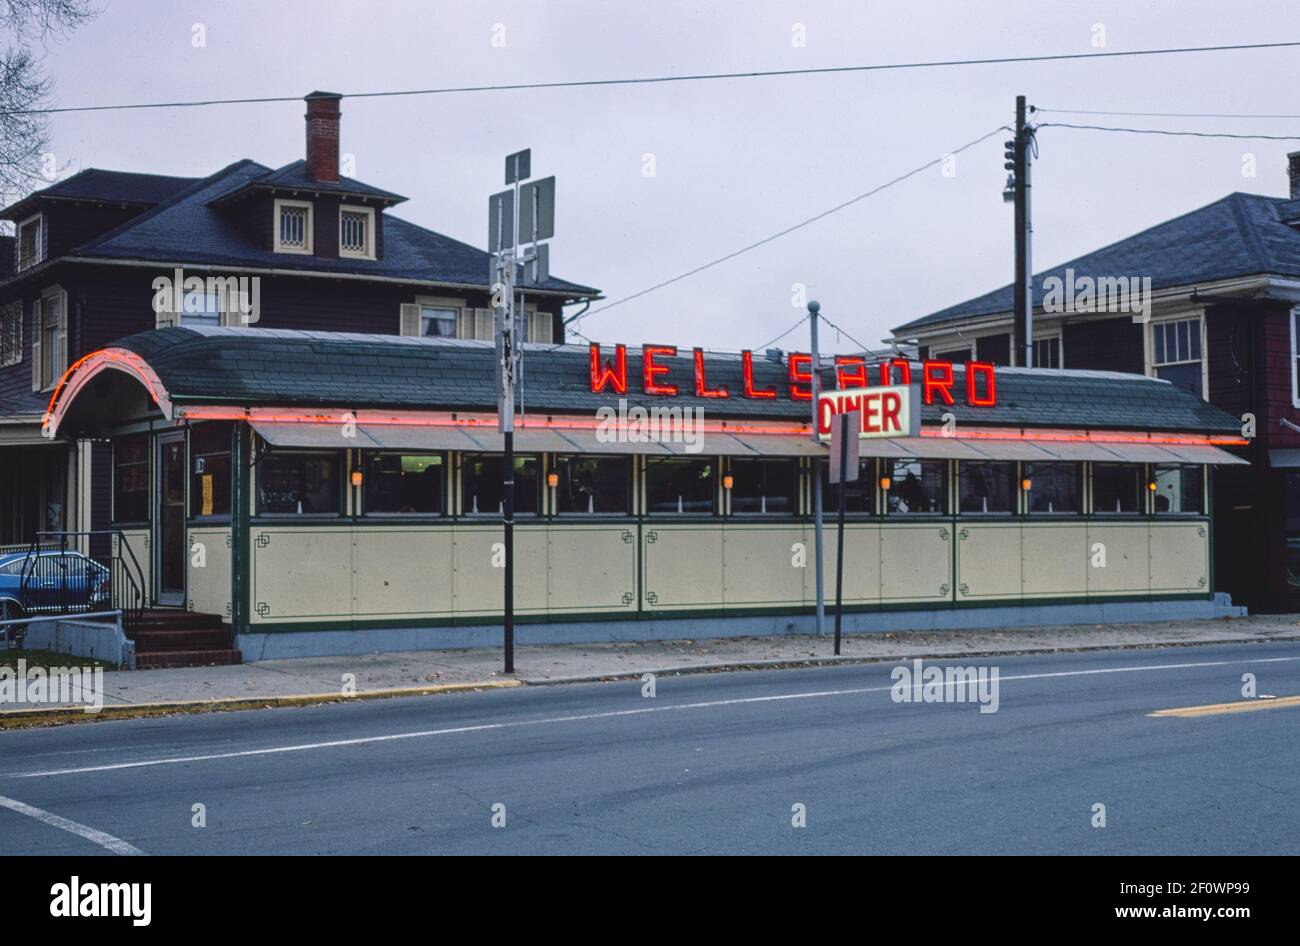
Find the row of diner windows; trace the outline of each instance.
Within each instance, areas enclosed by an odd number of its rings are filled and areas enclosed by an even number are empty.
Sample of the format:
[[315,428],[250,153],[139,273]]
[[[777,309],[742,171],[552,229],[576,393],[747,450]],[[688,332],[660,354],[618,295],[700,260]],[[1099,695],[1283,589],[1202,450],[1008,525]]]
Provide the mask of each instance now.
[[[847,485],[844,505],[851,516],[962,516],[1203,515],[1207,506],[1203,466],[1100,463],[863,459],[858,480]],[[521,516],[629,516],[796,516],[812,506],[802,501],[807,465],[796,458],[653,457],[525,454],[515,457],[516,512]],[[253,474],[257,516],[340,516],[352,512],[367,516],[497,516],[501,513],[503,455],[482,453],[273,450],[259,457]],[[231,505],[229,435],[197,428],[191,432],[189,513],[192,518],[229,517]],[[115,443],[114,520],[120,523],[148,520],[148,454],[142,436]],[[823,506],[827,513],[838,509],[838,488],[824,483]],[[459,475],[450,475],[453,456],[459,460]]]

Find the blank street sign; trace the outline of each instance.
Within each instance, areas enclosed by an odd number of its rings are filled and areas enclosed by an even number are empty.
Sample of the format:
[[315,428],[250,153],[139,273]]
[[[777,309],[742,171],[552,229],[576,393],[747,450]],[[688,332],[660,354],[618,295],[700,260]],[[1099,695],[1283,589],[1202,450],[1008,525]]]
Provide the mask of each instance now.
[[[520,235],[521,243],[547,239],[554,237],[555,211],[555,194],[556,178],[552,176],[522,186],[520,194],[521,203],[520,212]],[[536,233],[534,233],[534,219],[536,223]]]
[[[847,449],[846,483],[856,481],[859,477],[860,438],[858,434],[861,420],[859,412],[854,411],[844,414],[833,415],[831,423],[831,435],[828,471],[830,484],[840,483],[841,453]],[[848,437],[842,436],[844,417],[848,417]]]
[[544,283],[549,277],[549,244],[536,244],[536,259],[524,265],[525,280],[525,284],[535,286]]
[[505,160],[505,184],[509,185],[525,180],[531,176],[531,149],[526,149],[507,156]]
[[514,190],[507,190],[490,196],[489,221],[489,252],[496,253],[503,249],[514,248]]

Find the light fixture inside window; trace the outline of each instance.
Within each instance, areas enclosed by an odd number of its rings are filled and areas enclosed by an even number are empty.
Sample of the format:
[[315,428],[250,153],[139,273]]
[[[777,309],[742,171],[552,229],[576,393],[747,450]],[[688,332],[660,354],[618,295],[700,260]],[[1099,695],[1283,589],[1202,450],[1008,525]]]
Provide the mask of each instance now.
[[363,482],[363,471],[358,467],[357,469],[352,470],[350,479],[352,486],[360,488]]
[[730,474],[725,474],[722,479],[722,484],[724,489],[729,490],[733,489],[733,476]]
[[547,482],[549,487],[554,488],[558,486],[559,479],[558,472],[554,471],[550,471],[547,475]]
[[888,476],[883,476],[880,480],[880,486],[882,490],[887,491],[891,488],[891,478]]
[[1022,479],[1021,485],[1022,489],[1027,492],[1032,489],[1032,480],[1029,476]]

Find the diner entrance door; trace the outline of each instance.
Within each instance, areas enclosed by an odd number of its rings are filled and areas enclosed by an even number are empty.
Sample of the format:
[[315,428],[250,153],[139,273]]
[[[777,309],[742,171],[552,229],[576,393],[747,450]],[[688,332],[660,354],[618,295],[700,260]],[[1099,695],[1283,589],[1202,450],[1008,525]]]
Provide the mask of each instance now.
[[179,607],[185,604],[186,549],[185,544],[185,519],[187,470],[185,432],[177,431],[156,436],[156,467],[157,475],[153,527],[155,599],[157,605]]

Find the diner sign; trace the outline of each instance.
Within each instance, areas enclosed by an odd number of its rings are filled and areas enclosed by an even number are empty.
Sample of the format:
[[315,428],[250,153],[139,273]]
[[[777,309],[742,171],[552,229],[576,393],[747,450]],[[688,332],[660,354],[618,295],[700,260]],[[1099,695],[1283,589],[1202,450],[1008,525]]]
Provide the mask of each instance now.
[[861,389],[839,390],[823,392],[819,395],[816,414],[818,438],[824,441],[830,440],[838,417],[843,414],[856,415],[859,439],[919,436],[921,416],[920,391],[915,385],[893,385]]
[[[903,358],[889,358],[870,364],[858,356],[835,356],[834,366],[838,390],[907,387],[916,381],[923,404],[955,405],[962,394],[966,405],[974,407],[995,407],[997,402],[995,365],[991,362],[969,361],[965,363],[963,392],[958,386],[952,361],[927,359],[920,361],[919,377],[914,379],[913,362]],[[645,344],[641,349],[640,389],[644,395],[672,397],[683,394],[712,399],[741,398],[763,400],[786,398],[795,401],[812,401],[812,355],[793,351],[786,355],[787,383],[757,386],[751,350],[741,351],[742,390],[736,391],[707,378],[704,349],[692,349],[692,377],[674,377],[667,359],[679,357],[677,346]],[[612,355],[603,354],[599,343],[590,344],[590,392],[626,395],[630,387],[626,345],[615,345]]]

